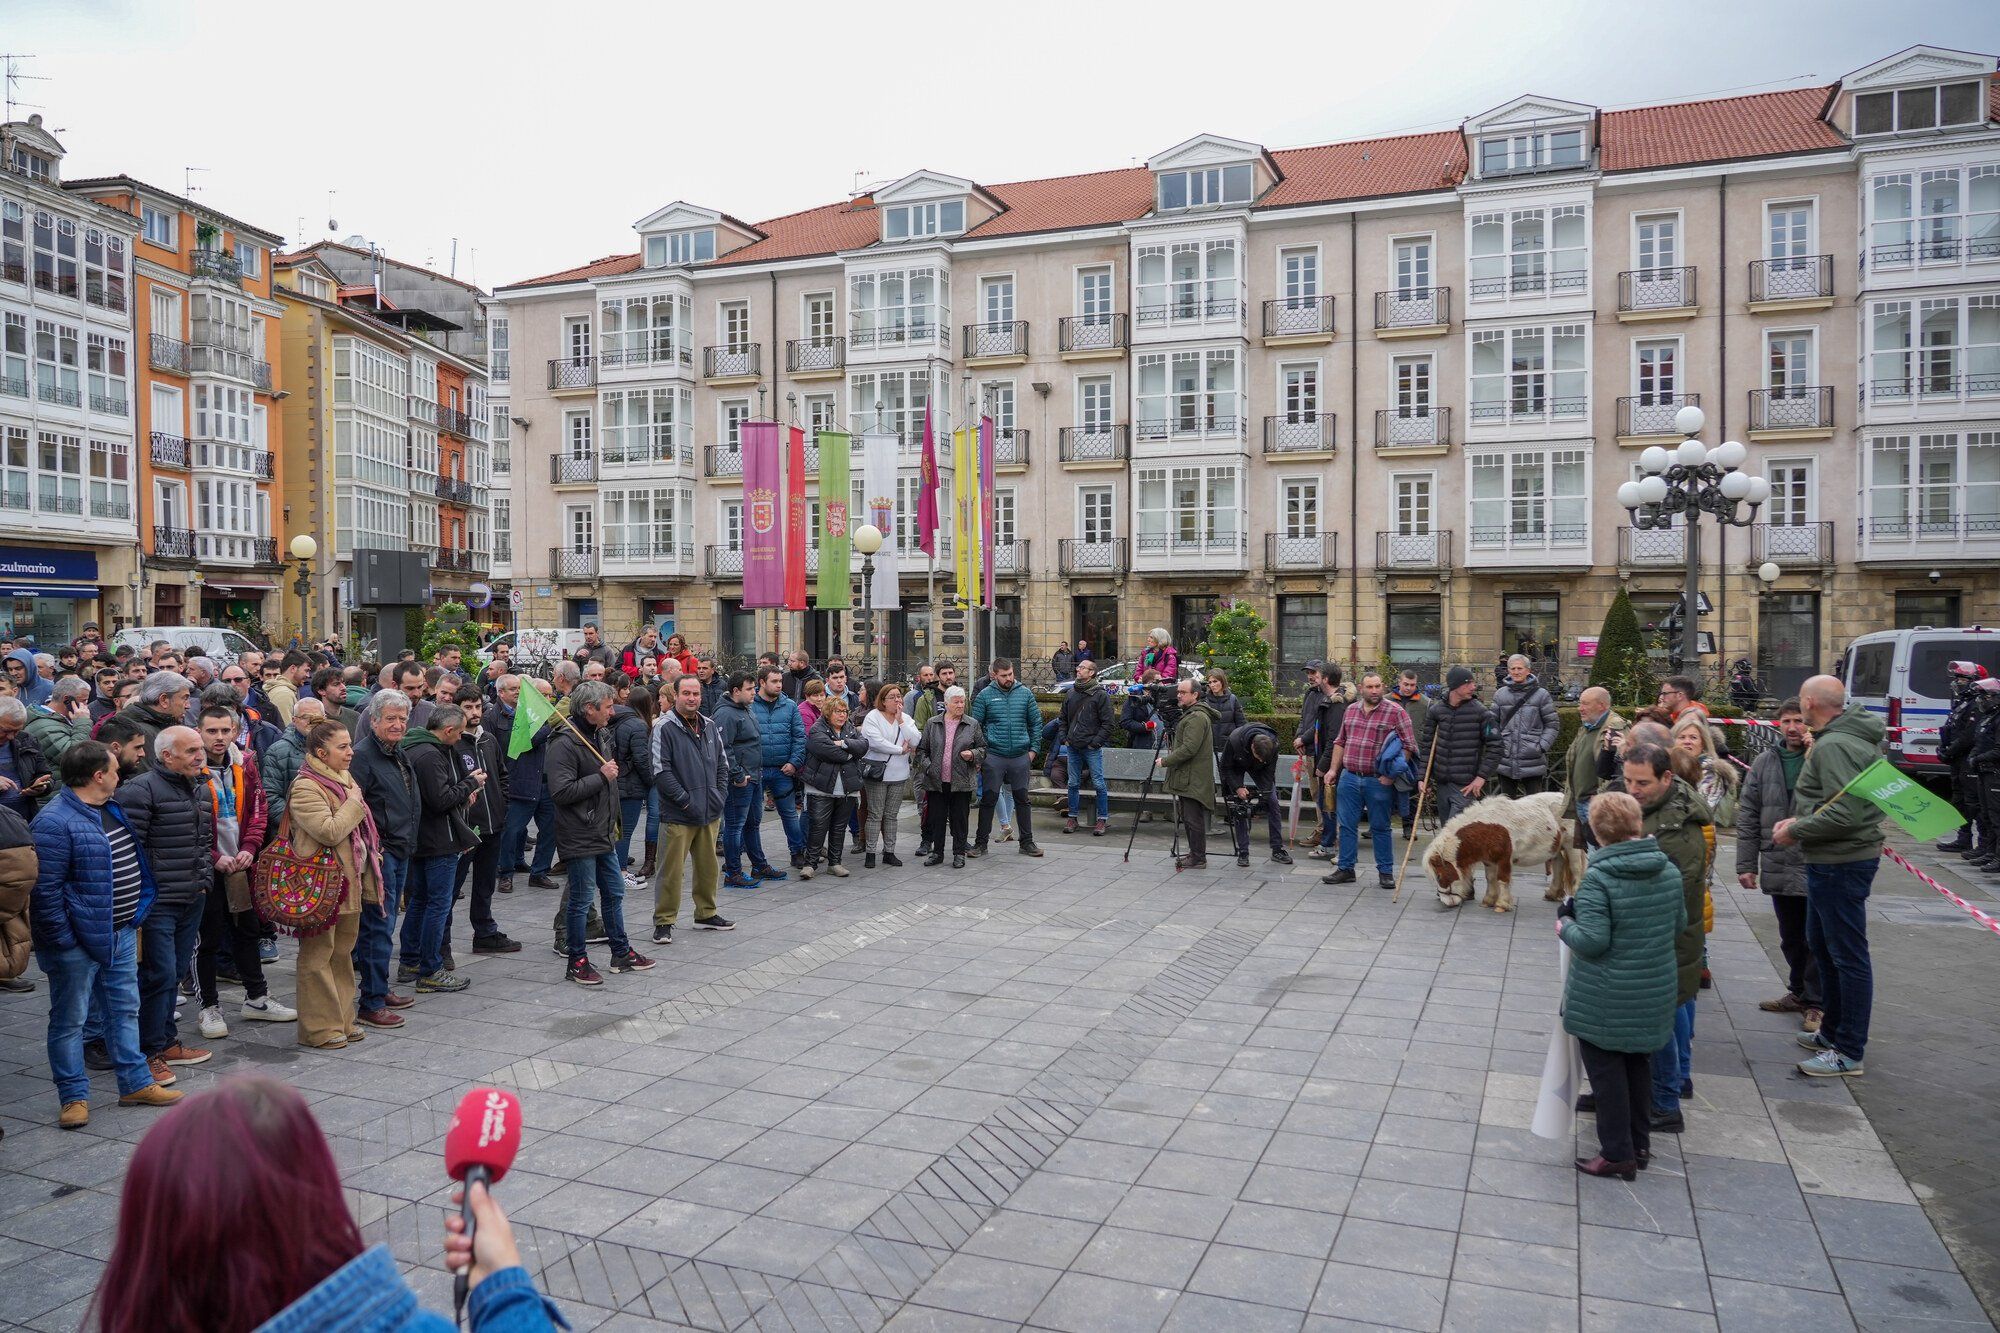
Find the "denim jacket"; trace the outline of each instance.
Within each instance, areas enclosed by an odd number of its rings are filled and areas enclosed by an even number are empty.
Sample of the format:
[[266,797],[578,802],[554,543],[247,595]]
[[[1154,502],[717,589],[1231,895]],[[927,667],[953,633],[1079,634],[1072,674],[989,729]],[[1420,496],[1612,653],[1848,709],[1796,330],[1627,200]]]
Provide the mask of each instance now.
[[[386,1246],[376,1244],[349,1262],[261,1326],[257,1333],[454,1333],[453,1321],[422,1308]],[[541,1333],[571,1327],[554,1304],[538,1292],[526,1269],[517,1266],[492,1274],[472,1291],[467,1304],[468,1322],[474,1333]]]

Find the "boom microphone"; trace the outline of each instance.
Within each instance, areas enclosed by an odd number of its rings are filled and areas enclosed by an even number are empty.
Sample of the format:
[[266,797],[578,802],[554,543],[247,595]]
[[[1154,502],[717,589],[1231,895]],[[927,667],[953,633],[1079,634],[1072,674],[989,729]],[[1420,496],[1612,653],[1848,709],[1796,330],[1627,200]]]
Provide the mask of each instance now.
[[[506,1175],[519,1149],[521,1134],[520,1103],[515,1094],[492,1088],[474,1088],[465,1095],[454,1112],[444,1145],[445,1167],[450,1178],[464,1185],[460,1216],[468,1239],[473,1239],[475,1227],[470,1200],[472,1185],[482,1184],[490,1188]],[[455,1313],[461,1316],[469,1288],[470,1263],[456,1275],[454,1286]]]

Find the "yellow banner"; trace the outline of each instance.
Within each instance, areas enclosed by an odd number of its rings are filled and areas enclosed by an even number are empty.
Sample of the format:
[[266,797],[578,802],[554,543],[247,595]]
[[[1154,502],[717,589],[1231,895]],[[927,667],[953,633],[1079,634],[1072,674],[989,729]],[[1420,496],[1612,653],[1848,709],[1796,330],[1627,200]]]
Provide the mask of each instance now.
[[962,608],[976,601],[976,546],[979,528],[977,495],[978,479],[974,432],[963,428],[953,432],[953,474],[955,517],[956,604]]

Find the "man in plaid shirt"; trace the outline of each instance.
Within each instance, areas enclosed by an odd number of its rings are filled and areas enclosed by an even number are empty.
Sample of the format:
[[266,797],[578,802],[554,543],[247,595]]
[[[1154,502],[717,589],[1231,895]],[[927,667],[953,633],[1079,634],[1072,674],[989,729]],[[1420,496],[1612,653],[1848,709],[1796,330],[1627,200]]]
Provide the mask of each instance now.
[[1360,680],[1360,701],[1346,710],[1334,743],[1330,769],[1337,774],[1336,805],[1339,834],[1337,868],[1321,881],[1328,884],[1354,883],[1358,845],[1358,820],[1366,807],[1380,887],[1390,890],[1395,886],[1391,831],[1395,797],[1393,779],[1378,772],[1378,759],[1390,734],[1399,736],[1405,757],[1416,754],[1416,744],[1411,719],[1399,703],[1385,697],[1385,684],[1380,674],[1370,671]]

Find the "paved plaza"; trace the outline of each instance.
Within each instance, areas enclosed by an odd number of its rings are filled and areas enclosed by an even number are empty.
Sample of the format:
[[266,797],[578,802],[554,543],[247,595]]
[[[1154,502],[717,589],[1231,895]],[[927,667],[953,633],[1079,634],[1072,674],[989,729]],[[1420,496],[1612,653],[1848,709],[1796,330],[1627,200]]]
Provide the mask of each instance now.
[[[1861,1086],[1795,1078],[1794,1021],[1755,1008],[1777,990],[1768,907],[1760,896],[1718,888],[1712,990],[1700,998],[1688,1134],[1656,1140],[1654,1165],[1633,1184],[1579,1178],[1571,1159],[1596,1151],[1587,1117],[1573,1146],[1527,1130],[1559,994],[1552,910],[1536,877],[1517,882],[1518,913],[1440,912],[1415,868],[1400,905],[1372,885],[1322,887],[1319,863],[1173,874],[1163,836],[1145,835],[1127,865],[1118,839],[1045,835],[1039,862],[1002,845],[963,872],[888,869],[728,895],[739,929],[653,948],[661,967],[589,990],[567,984],[548,946],[555,894],[521,889],[497,904],[523,954],[461,960],[471,991],[421,999],[405,1028],[335,1054],[296,1050],[291,1027],[241,1024],[184,1088],[253,1070],[299,1086],[331,1136],[366,1237],[391,1244],[433,1309],[446,1310],[441,1141],[453,1105],[474,1082],[518,1089],[531,1132],[501,1189],[529,1264],[578,1329],[1298,1330],[1377,1326],[1422,1330],[1990,1329],[1954,1252],[1994,1300],[1977,1258],[1995,1251],[1991,1056],[2000,944],[1890,864],[1877,884],[1878,1029]],[[0,1002],[0,1322],[39,1329],[76,1328],[110,1244],[122,1167],[156,1113],[116,1109],[104,1074],[87,1131],[61,1134],[42,1050],[46,990]]]

